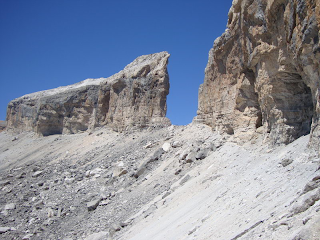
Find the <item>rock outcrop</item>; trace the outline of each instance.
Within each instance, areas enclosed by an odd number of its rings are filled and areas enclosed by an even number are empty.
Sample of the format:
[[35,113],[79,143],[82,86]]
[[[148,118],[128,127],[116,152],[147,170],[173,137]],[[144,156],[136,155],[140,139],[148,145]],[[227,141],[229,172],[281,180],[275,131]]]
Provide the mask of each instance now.
[[6,122],[4,121],[0,121],[0,132],[4,130],[6,126]]
[[154,54],[141,56],[128,65],[120,72],[108,78],[92,79],[88,79],[76,84],[68,86],[26,95],[11,101],[8,106],[7,113],[7,130],[17,132],[26,131],[32,131],[45,136],[54,134],[75,133],[88,130],[98,126],[102,126],[106,125],[117,131],[122,131],[129,128],[138,128],[157,125],[166,125],[171,122],[165,117],[167,108],[166,105],[166,97],[169,92],[169,78],[167,70],[168,59],[170,55],[166,52],[163,52]]
[[194,120],[205,123],[222,132],[233,134],[237,139],[248,140],[256,131],[263,132],[272,144],[288,143],[301,136],[311,132],[311,144],[319,145],[320,128],[319,121],[320,107],[319,103],[320,89],[320,47],[319,43],[320,31],[320,0],[297,1],[291,0],[234,0],[229,13],[227,28],[220,38],[215,40],[213,48],[210,50],[208,63],[205,72],[205,79],[199,90],[199,103],[197,116]]

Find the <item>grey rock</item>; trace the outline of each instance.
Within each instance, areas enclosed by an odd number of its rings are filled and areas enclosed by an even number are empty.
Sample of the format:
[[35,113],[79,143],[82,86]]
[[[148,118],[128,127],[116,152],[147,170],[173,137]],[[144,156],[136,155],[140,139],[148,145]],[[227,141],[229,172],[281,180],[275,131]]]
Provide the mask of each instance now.
[[281,165],[284,167],[285,167],[291,164],[293,161],[292,159],[284,159],[281,161]]
[[184,185],[185,183],[191,179],[191,177],[188,173],[182,180],[181,178],[180,185]]
[[208,149],[203,149],[205,150],[201,150],[196,154],[195,158],[198,160],[202,160],[206,158],[208,154]]
[[33,173],[32,177],[40,177],[38,176],[42,175],[43,171],[37,171]]
[[107,231],[100,231],[102,232],[94,233],[86,237],[85,240],[106,240],[109,234]]
[[167,70],[168,59],[170,55],[166,51],[154,54],[140,56],[118,73],[108,78],[92,79],[88,79],[72,85],[26,95],[11,101],[8,105],[7,130],[13,132],[32,131],[44,136],[55,134],[70,133],[74,133],[91,130],[97,127],[106,125],[116,131],[123,131],[129,129],[138,129],[153,126],[166,126],[170,125],[170,121],[165,117],[167,108],[166,103],[166,97],[169,92],[169,78]]
[[1,182],[0,180],[0,184],[1,188],[3,186],[5,186],[10,184],[10,180],[2,180]]
[[138,170],[134,173],[134,177],[137,178],[143,174],[146,170],[146,169],[145,165],[142,165],[142,166],[138,168]]
[[191,152],[186,156],[185,161],[187,163],[191,163],[195,161],[196,159],[196,152],[193,151]]
[[165,151],[164,152],[163,148],[159,148],[149,157],[143,162],[140,165],[137,170],[134,174],[134,177],[138,178],[140,176],[146,171],[147,167],[147,165],[160,159],[162,155],[163,155]]
[[163,193],[162,199],[164,199],[171,194],[171,191],[167,191],[164,195]]
[[[263,127],[263,134],[271,145],[287,144],[304,135],[311,133],[310,139],[311,145],[318,149],[320,145],[319,98],[320,69],[318,64],[320,60],[319,47],[319,2],[310,4],[305,1],[298,1],[297,6],[290,1],[284,1],[276,0],[264,5],[257,3],[260,1],[234,1],[229,13],[229,19],[225,33],[215,41],[213,47],[210,51],[205,73],[204,83],[199,87],[199,95],[197,116],[193,121],[203,123],[222,133],[233,135],[235,140],[241,144],[252,139],[255,135],[258,128]],[[276,41],[281,38],[286,41]],[[241,51],[241,56],[235,54]],[[256,29],[254,34],[251,29]]]
[[177,148],[182,146],[182,143],[179,141],[174,141],[172,144],[173,149],[174,148]]
[[32,239],[33,235],[34,234],[29,233],[31,234],[27,234],[21,239],[24,240],[28,240]]
[[120,231],[122,227],[121,226],[119,223],[113,223],[112,226],[113,230],[117,232],[118,231]]
[[12,229],[9,227],[0,227],[0,234],[10,231]]
[[65,183],[70,185],[70,184],[74,183],[75,179],[76,178],[65,178]]
[[87,207],[88,211],[94,211],[98,206],[101,200],[101,198],[97,198],[99,199],[96,199],[87,203]]
[[153,155],[147,160],[147,164],[155,161],[159,160],[165,151],[164,152],[163,148],[159,148],[159,149],[155,151]]

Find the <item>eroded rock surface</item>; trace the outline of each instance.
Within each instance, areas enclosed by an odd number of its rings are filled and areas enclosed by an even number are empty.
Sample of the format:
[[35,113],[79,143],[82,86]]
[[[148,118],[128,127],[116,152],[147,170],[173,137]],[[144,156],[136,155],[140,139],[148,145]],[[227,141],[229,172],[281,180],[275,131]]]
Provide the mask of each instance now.
[[198,114],[195,120],[205,123],[220,131],[235,135],[239,140],[248,140],[258,129],[266,135],[272,144],[288,143],[301,136],[312,132],[311,139],[312,144],[317,145],[320,133],[319,120],[319,107],[320,47],[319,43],[320,11],[320,1],[266,0],[255,1],[251,0],[234,0],[229,13],[229,18],[226,31],[219,38],[215,40],[213,48],[210,50],[208,63],[205,72],[205,79],[199,90],[199,101]]
[[4,121],[0,121],[0,132],[4,130],[6,126],[6,122]]
[[154,54],[141,56],[128,65],[120,72],[108,78],[92,79],[88,79],[76,84],[68,86],[26,95],[11,101],[8,106],[7,115],[8,130],[16,132],[29,131],[34,131],[41,135],[48,135],[66,133],[76,133],[80,131],[85,131],[94,127],[107,125],[113,129],[119,131],[134,127],[139,128],[154,125],[165,125],[170,124],[169,120],[165,117],[167,108],[166,103],[166,97],[169,92],[169,78],[167,70],[168,59],[170,55],[166,52],[162,52]]

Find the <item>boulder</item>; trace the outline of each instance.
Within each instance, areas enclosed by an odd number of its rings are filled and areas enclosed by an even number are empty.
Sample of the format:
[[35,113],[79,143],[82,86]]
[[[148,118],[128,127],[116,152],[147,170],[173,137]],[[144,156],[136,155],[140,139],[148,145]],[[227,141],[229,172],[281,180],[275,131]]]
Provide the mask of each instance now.
[[92,211],[96,209],[98,206],[101,200],[101,198],[100,198],[93,200],[87,203],[87,207],[88,211]]

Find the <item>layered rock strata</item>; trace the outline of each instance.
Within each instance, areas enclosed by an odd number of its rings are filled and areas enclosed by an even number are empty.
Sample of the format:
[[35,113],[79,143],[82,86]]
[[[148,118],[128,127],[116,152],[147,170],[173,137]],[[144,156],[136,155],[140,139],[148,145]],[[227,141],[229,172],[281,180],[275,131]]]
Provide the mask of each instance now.
[[169,78],[167,70],[168,59],[170,55],[166,52],[162,52],[155,54],[140,56],[118,73],[108,78],[92,79],[88,79],[76,84],[45,91],[29,94],[16,99],[12,101],[8,104],[7,115],[7,130],[17,132],[26,131],[33,131],[43,136],[55,134],[75,133],[88,130],[98,126],[102,126],[106,125],[117,131],[122,131],[131,128],[138,128],[150,126],[170,124],[170,121],[165,117],[167,108],[166,103],[166,97],[169,92]]
[[275,144],[288,143],[301,136],[311,132],[311,143],[317,145],[320,134],[319,120],[320,108],[319,104],[320,82],[320,47],[319,43],[320,31],[320,0],[297,1],[293,0],[234,0],[229,13],[227,28],[220,38],[215,40],[213,48],[209,51],[209,58],[205,73],[205,79],[199,90],[199,103],[196,121],[203,122],[222,132],[233,134],[241,140],[248,140],[257,130],[264,133],[271,143]]

